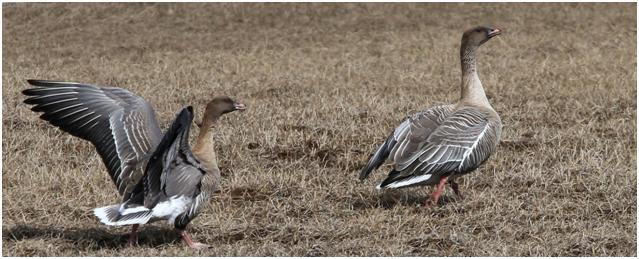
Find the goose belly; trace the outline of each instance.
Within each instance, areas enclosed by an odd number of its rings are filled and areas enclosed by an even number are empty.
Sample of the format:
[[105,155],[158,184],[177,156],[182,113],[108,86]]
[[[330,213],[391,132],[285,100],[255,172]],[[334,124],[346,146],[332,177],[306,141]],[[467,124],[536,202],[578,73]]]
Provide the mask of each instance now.
[[177,216],[184,213],[188,211],[192,204],[193,199],[188,197],[182,196],[173,196],[167,200],[160,202],[153,208],[152,213],[153,221],[162,220],[168,220],[168,224],[173,224]]

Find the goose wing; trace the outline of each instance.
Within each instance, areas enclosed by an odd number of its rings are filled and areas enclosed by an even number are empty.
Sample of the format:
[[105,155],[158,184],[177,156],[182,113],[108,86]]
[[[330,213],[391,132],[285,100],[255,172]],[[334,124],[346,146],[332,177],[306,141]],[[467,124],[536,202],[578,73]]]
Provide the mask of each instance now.
[[160,141],[162,134],[152,106],[140,97],[124,89],[113,87],[105,87],[69,82],[62,82],[39,80],[28,80],[28,83],[37,87],[24,90],[23,94],[30,97],[23,102],[33,106],[31,110],[44,113],[39,117],[47,121],[74,136],[90,141],[95,147],[107,169],[120,194],[126,199],[142,176],[144,164],[151,152]]
[[[456,111],[445,119],[423,142],[409,143],[407,148],[412,147],[417,147],[417,149],[396,153],[394,170],[389,175],[387,179],[383,181],[380,187],[395,188],[409,186],[427,181],[432,175],[436,174],[457,172],[462,173],[473,170],[481,165],[495,150],[501,129],[499,119],[491,120],[488,113],[471,107],[467,107]],[[417,141],[422,140],[417,137]]]
[[170,198],[182,195],[186,197],[196,197],[200,192],[200,185],[204,172],[200,163],[191,152],[188,141],[190,126],[193,119],[193,110],[191,106],[182,109],[168,130],[155,150],[148,163],[143,181],[145,197],[144,206],[150,208],[152,207],[163,198]]
[[415,114],[403,121],[387,138],[378,148],[369,160],[367,164],[360,173],[360,180],[365,179],[375,169],[382,165],[389,157],[394,162],[402,160],[403,157],[409,157],[428,137],[444,120],[453,110],[453,105],[442,105],[436,106]]

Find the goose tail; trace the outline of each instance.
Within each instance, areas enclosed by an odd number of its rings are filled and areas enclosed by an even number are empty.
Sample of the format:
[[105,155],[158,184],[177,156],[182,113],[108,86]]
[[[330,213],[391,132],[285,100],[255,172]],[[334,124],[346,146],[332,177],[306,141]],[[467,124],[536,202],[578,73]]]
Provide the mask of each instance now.
[[131,225],[138,224],[144,224],[148,222],[151,218],[152,214],[151,210],[143,206],[129,207],[125,207],[124,204],[117,204],[93,209],[95,215],[103,224],[113,226]]
[[360,182],[367,178],[370,173],[374,170],[378,168],[382,165],[389,155],[392,149],[397,142],[396,141],[392,133],[385,141],[375,152],[370,158],[368,162],[365,167],[361,171],[359,176]]

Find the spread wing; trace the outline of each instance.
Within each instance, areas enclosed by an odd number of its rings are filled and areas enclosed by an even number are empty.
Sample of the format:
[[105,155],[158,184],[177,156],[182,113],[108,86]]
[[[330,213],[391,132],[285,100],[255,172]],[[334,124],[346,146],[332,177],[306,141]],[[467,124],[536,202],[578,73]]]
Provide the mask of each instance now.
[[413,115],[402,122],[387,138],[371,157],[368,163],[362,170],[360,174],[360,180],[365,179],[372,171],[380,166],[390,157],[390,160],[394,162],[401,161],[406,157],[410,157],[425,141],[428,137],[444,120],[453,110],[453,105],[442,105],[433,107]]
[[95,147],[107,169],[120,194],[126,199],[142,176],[144,164],[150,153],[160,141],[162,135],[154,111],[150,104],[138,96],[124,89],[112,87],[101,87],[92,85],[69,82],[61,82],[38,80],[28,80],[29,84],[37,87],[24,90],[23,94],[30,97],[23,102],[34,106],[30,110],[43,113],[40,118],[47,121],[74,136],[90,141]]
[[401,155],[395,157],[395,168],[379,187],[394,188],[409,186],[426,181],[435,174],[458,172],[463,173],[473,170],[481,165],[495,150],[501,129],[499,120],[490,120],[488,114],[474,108],[463,108],[454,112],[424,140],[416,143],[408,143],[409,147],[416,147],[416,149],[406,151]]
[[200,185],[203,175],[200,162],[194,157],[188,144],[189,131],[191,123],[193,119],[193,110],[190,105],[181,111],[159,144],[149,161],[144,178],[145,206],[150,207],[154,206],[160,199],[182,195],[189,197],[195,197],[200,191]]

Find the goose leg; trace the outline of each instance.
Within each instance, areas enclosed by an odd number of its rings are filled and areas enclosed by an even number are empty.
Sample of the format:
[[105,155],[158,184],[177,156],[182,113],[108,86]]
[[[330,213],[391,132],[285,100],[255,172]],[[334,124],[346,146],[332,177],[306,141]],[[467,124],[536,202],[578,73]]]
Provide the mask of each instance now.
[[184,229],[178,229],[178,233],[188,246],[193,249],[198,249],[209,248],[210,246],[206,244],[194,241],[189,233]]
[[459,187],[457,183],[454,181],[452,180],[450,181],[451,187],[456,195],[461,199],[463,199],[463,195],[461,193],[459,189]]
[[137,231],[139,226],[138,224],[134,224],[133,226],[132,224],[131,233],[129,234],[128,245],[130,246],[134,246],[138,244],[138,235]]
[[425,207],[430,207],[433,205],[437,205],[438,202],[445,185],[448,177],[445,176],[441,178],[434,192],[432,193],[431,198],[431,199],[426,200]]

